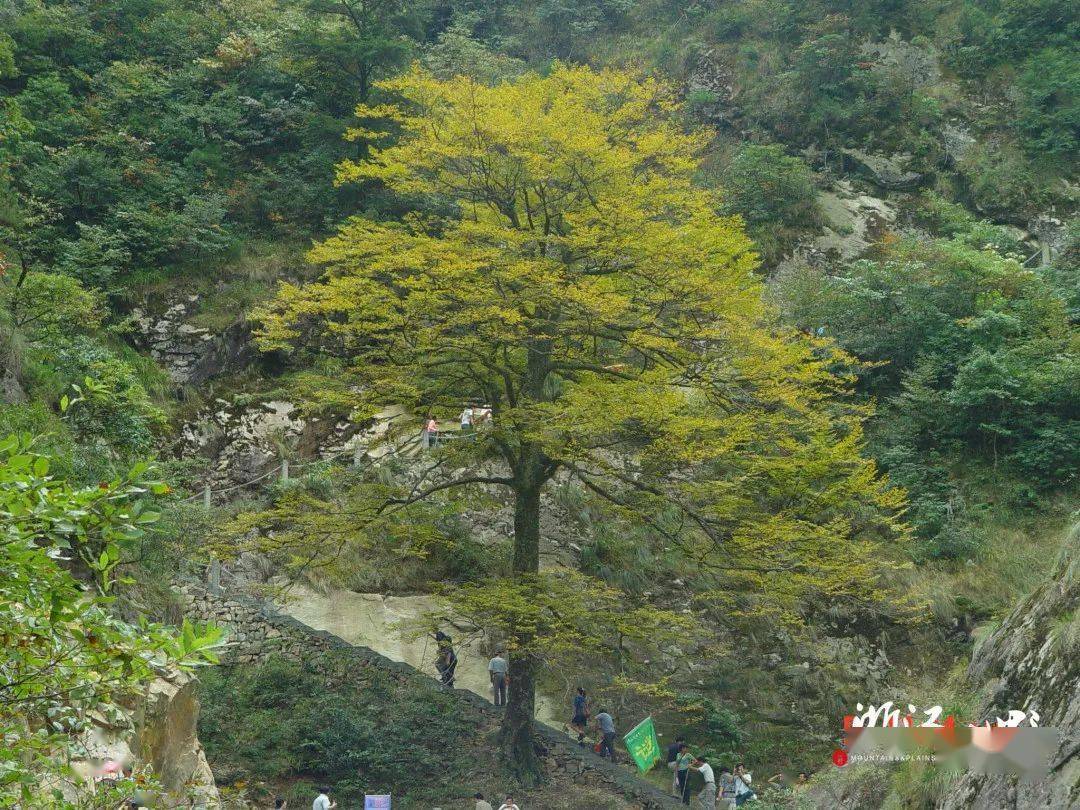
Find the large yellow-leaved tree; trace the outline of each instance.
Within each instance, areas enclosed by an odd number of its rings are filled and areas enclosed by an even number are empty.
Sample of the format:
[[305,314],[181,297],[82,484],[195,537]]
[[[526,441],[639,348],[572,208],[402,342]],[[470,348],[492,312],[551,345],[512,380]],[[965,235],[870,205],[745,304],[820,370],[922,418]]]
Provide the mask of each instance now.
[[[571,477],[629,519],[651,526],[715,576],[720,596],[746,595],[737,608],[785,610],[810,593],[832,597],[866,594],[876,586],[870,552],[876,540],[903,532],[895,520],[901,497],[883,485],[861,454],[860,412],[841,403],[848,379],[833,372],[844,360],[826,346],[780,329],[764,303],[753,250],[738,220],[719,216],[716,195],[694,182],[704,136],[685,131],[665,86],[622,72],[557,65],[547,76],[530,75],[490,87],[466,78],[439,80],[418,69],[377,85],[387,103],[357,109],[361,125],[349,135],[369,142],[368,159],[339,166],[338,182],[377,185],[415,212],[397,222],[357,216],[309,254],[325,273],[310,285],[283,285],[276,299],[260,311],[262,347],[345,357],[359,404],[410,403],[419,414],[455,412],[470,400],[493,408],[493,427],[447,450],[454,473],[408,496],[412,501],[466,485],[505,485],[514,499],[513,568],[517,588],[543,587],[538,576],[541,493],[554,476]],[[510,629],[512,681],[504,728],[506,750],[521,773],[536,772],[531,726],[535,699],[537,621]]]

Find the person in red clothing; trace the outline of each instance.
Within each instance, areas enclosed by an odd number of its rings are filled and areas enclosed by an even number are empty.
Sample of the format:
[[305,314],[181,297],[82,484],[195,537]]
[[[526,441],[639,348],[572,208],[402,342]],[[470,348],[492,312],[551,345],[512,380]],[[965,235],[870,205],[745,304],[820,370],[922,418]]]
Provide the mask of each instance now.
[[424,433],[424,448],[429,449],[436,447],[439,427],[437,422],[433,417],[429,417],[425,424]]

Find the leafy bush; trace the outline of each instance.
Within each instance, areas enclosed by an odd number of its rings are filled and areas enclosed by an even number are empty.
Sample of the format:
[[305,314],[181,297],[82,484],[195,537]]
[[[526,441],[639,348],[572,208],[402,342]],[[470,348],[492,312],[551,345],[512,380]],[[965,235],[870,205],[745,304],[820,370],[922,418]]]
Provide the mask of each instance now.
[[122,705],[158,675],[159,668],[216,661],[212,651],[221,639],[216,627],[202,634],[187,624],[179,637],[156,625],[133,626],[115,618],[104,595],[111,590],[122,554],[157,517],[143,493],[164,491],[164,484],[139,481],[144,466],[112,481],[78,487],[51,472],[51,459],[36,452],[32,436],[10,436],[0,441],[0,644],[0,668],[5,673],[0,688],[0,806],[68,810],[88,805],[66,800],[51,790],[74,756],[78,756],[83,735],[95,720],[114,724],[123,720]]
[[1034,169],[1017,148],[1007,143],[1001,143],[993,145],[976,144],[957,165],[961,178],[965,181],[970,202],[979,211],[989,216],[1011,219],[1022,218],[1034,213],[1039,209],[1047,192]]
[[815,228],[820,222],[820,215],[812,173],[801,159],[786,155],[783,148],[777,145],[745,145],[721,173],[725,213],[741,215],[747,223],[752,235],[758,238],[764,237],[774,243],[783,241],[785,236]]
[[1048,161],[1075,161],[1080,155],[1080,48],[1045,48],[1026,61],[1018,82],[1020,97],[1018,124],[1025,149],[1036,159]]
[[80,406],[72,409],[71,421],[84,439],[99,440],[125,454],[144,453],[152,447],[157,432],[164,429],[166,422],[165,413],[153,403],[133,367],[101,343],[87,336],[75,336],[65,340],[46,340],[31,353],[39,365],[33,370],[35,386],[45,399],[55,401],[72,386],[79,386],[82,391]]
[[[831,275],[805,267],[778,280],[777,291],[783,308],[802,328],[815,329],[822,325],[847,349],[869,364],[860,378],[864,388],[884,401],[889,436],[883,445],[904,444],[921,451],[952,446],[975,449],[992,461],[1014,463],[1031,475],[1032,484],[1045,487],[1070,486],[1076,475],[1077,404],[1066,383],[1080,375],[1080,357],[1065,303],[1044,278],[989,250],[980,250],[957,239],[922,243],[906,240],[886,249],[881,259],[856,261]],[[928,537],[945,528],[927,528]]]
[[[405,799],[423,797],[426,788],[437,788],[440,795],[447,795],[447,783],[470,771],[471,749],[477,742],[475,725],[456,711],[455,698],[432,686],[411,687],[395,683],[388,674],[373,668],[360,669],[351,683],[328,688],[324,677],[296,663],[273,658],[262,665],[210,671],[201,678],[200,697],[202,704],[199,734],[216,769],[229,766],[242,770],[248,777],[280,785],[297,781],[334,784],[339,804],[347,806],[363,799],[363,793],[390,792]],[[415,778],[417,773],[440,774],[439,784]],[[298,803],[312,796],[300,788],[293,795]]]

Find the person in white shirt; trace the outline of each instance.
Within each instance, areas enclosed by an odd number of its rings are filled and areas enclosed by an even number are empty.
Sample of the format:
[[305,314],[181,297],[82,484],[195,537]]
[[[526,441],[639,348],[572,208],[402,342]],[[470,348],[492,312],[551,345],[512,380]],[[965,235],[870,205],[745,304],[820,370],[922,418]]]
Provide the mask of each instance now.
[[460,418],[460,426],[462,434],[472,432],[474,413],[472,406],[466,406],[461,413]]
[[507,701],[508,663],[501,650],[489,661],[488,670],[494,694],[494,705],[499,706],[505,706]]
[[329,795],[331,791],[330,787],[325,786],[320,788],[320,792],[312,804],[312,810],[334,810],[337,806],[337,802],[331,802]]
[[500,807],[499,810],[520,810],[519,806],[514,802],[512,796],[507,796],[504,802]]
[[734,774],[735,786],[735,799],[736,807],[740,807],[747,802],[757,797],[751,786],[752,776],[745,768],[744,764],[740,763],[736,765]]
[[704,780],[704,786],[698,797],[702,807],[706,810],[716,810],[716,796],[717,794],[715,776],[711,766],[707,761],[705,757],[699,757],[691,764],[691,768],[700,772]]

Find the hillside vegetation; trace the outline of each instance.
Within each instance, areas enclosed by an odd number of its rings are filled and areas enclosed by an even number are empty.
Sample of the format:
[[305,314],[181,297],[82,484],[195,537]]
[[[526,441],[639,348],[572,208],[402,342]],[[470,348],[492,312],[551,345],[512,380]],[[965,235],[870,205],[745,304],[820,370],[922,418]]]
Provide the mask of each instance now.
[[[508,644],[517,679],[500,745],[516,779],[536,781],[530,730],[536,690],[561,698],[579,684],[618,712],[621,725],[651,712],[665,732],[685,731],[696,749],[772,771],[824,769],[843,713],[868,698],[971,704],[968,684],[956,677],[974,642],[1048,575],[1080,482],[1080,227],[1075,219],[1080,165],[1080,18],[1068,0],[841,0],[716,2],[511,0],[13,0],[0,7],[0,429],[4,442],[5,569],[42,585],[27,608],[51,626],[0,662],[27,674],[29,711],[0,709],[3,739],[30,726],[36,744],[0,747],[0,806],[16,806],[63,767],[91,693],[57,701],[73,683],[34,680],[53,649],[72,650],[73,661],[116,667],[102,700],[136,691],[156,667],[212,660],[215,630],[136,632],[141,617],[174,618],[169,578],[202,574],[211,557],[264,573],[264,592],[288,582],[445,596],[417,633],[449,622]],[[327,461],[231,490],[281,463],[341,454],[350,432],[389,405],[408,413],[386,436],[398,443],[430,417],[449,423],[468,402],[493,408],[491,429],[433,451],[354,467]],[[277,781],[291,731],[262,762],[222,696],[237,688],[257,704],[258,675],[210,675],[211,741],[236,767],[228,779]],[[305,428],[225,431],[214,418],[245,418],[267,402],[293,405]],[[25,616],[4,613],[12,639]]]

